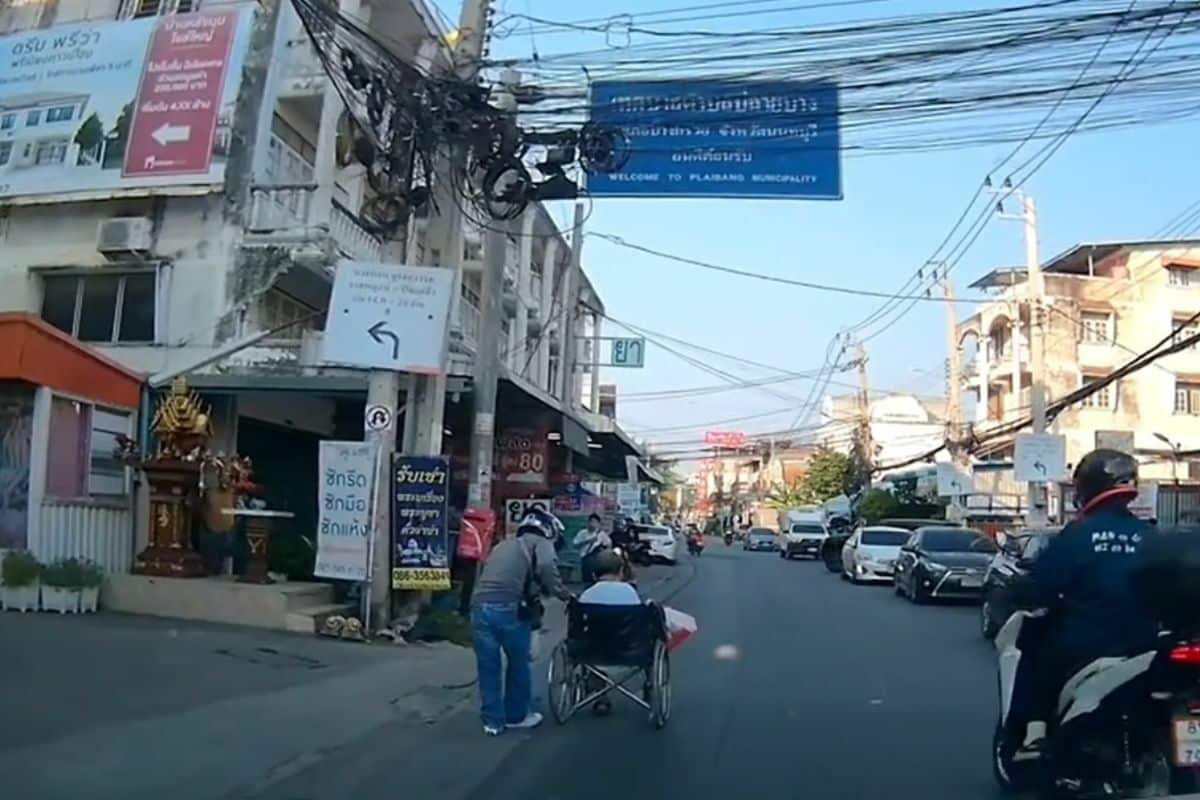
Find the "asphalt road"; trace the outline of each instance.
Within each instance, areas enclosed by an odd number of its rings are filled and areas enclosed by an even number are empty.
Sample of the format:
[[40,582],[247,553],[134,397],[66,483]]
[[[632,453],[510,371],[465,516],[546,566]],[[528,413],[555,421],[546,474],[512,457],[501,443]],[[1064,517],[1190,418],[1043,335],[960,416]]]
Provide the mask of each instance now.
[[[622,700],[607,719],[582,713],[560,728],[551,721],[512,749],[469,796],[469,800],[596,800],[735,796],[848,800],[967,799],[999,797],[989,769],[990,736],[996,715],[992,648],[979,636],[974,605],[914,606],[894,595],[888,586],[850,586],[813,561],[784,561],[775,554],[748,553],[715,542],[698,559],[695,578],[670,602],[696,616],[701,630],[673,659],[673,715],[665,730],[653,731],[641,710]],[[737,648],[736,660],[718,659],[715,651],[724,644]]]

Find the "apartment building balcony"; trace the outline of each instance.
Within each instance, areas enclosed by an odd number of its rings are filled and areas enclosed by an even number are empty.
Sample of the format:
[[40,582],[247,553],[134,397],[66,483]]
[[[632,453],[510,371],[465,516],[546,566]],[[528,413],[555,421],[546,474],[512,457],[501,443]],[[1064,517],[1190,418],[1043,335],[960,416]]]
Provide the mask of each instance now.
[[336,200],[330,200],[330,208],[318,209],[315,202],[318,186],[314,183],[255,184],[251,189],[251,205],[246,228],[246,243],[253,245],[315,245],[335,256],[362,261],[383,261],[384,247],[382,240],[371,232],[359,217]]

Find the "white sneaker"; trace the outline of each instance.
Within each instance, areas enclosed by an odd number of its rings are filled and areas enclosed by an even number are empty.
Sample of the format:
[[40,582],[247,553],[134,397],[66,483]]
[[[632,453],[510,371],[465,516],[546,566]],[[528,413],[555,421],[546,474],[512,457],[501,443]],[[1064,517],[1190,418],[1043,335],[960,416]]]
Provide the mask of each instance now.
[[483,729],[485,734],[492,737],[501,735],[504,731],[503,727],[489,725],[485,725]]
[[530,729],[535,728],[541,724],[543,720],[543,714],[536,712],[530,712],[524,719],[516,723],[509,723],[506,727],[514,729]]

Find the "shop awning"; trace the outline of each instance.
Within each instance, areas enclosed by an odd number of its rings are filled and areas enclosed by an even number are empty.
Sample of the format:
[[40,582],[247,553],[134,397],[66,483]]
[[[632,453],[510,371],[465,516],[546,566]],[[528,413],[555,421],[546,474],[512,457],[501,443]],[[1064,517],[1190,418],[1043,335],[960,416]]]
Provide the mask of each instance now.
[[66,394],[125,409],[136,409],[139,405],[141,389],[145,376],[112,360],[32,314],[15,312],[0,314],[0,379],[18,380],[60,391]]

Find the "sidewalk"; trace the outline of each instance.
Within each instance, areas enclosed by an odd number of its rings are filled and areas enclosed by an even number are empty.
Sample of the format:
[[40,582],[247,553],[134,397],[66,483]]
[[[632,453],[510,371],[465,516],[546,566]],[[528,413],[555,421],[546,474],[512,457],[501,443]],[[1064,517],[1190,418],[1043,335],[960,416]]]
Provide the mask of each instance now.
[[[132,800],[170,796],[177,800],[274,796],[273,787],[292,786],[288,798],[350,795],[314,793],[313,786],[339,777],[343,788],[356,759],[374,756],[373,765],[405,773],[404,786],[468,781],[485,763],[463,770],[454,742],[465,736],[464,747],[476,748],[481,737],[476,709],[474,657],[470,649],[449,645],[364,645],[276,632],[108,614],[81,616],[0,614],[0,636],[6,656],[0,660],[0,720],[0,772],[12,797],[49,800],[94,796],[99,785],[104,795]],[[691,572],[689,567],[647,569],[644,593],[657,598]],[[566,626],[560,604],[549,605],[547,651]],[[416,747],[424,754],[435,733],[441,745],[414,764]]]

